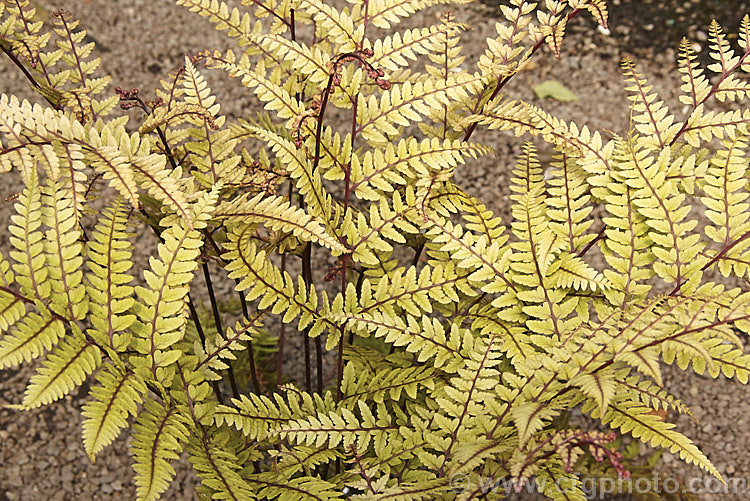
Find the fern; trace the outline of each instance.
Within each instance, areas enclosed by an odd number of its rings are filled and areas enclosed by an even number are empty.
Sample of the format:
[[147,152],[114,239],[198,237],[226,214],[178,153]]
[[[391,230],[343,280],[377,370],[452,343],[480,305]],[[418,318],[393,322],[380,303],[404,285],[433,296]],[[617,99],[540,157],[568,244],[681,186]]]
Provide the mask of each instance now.
[[[109,79],[98,75],[99,61],[71,14],[57,12],[48,27],[26,1],[0,3],[0,45],[48,105],[0,95],[0,173],[18,172],[23,183],[8,226],[9,251],[0,256],[0,369],[43,358],[14,410],[50,404],[93,378],[83,410],[83,446],[92,461],[125,430],[131,431],[137,499],[157,499],[174,478],[173,462],[185,451],[201,481],[199,495],[219,499],[395,499],[474,498],[485,494],[482,479],[515,483],[536,479],[547,497],[582,499],[587,461],[608,459],[617,474],[628,476],[614,440],[619,433],[670,451],[720,478],[720,473],[694,443],[656,411],[691,412],[663,386],[662,364],[748,383],[750,356],[743,351],[742,336],[750,331],[750,297],[745,288],[727,289],[704,272],[714,268],[725,278],[745,279],[750,269],[746,158],[749,111],[742,106],[749,89],[737,72],[750,68],[750,18],[745,17],[736,40],[711,24],[709,66],[702,67],[687,40],[679,48],[683,116],[675,116],[631,59],[621,64],[632,110],[627,134],[602,133],[554,116],[534,105],[506,98],[503,91],[542,49],[560,55],[566,31],[584,11],[605,27],[608,9],[602,0],[532,2],[513,0],[500,6],[502,18],[477,61],[461,48],[461,15],[445,12],[436,25],[398,31],[391,28],[421,9],[447,1],[373,0],[341,6],[313,0],[248,0],[236,8],[215,0],[176,0],[226,33],[233,47],[190,55],[162,80],[154,100],[131,88],[101,98]],[[454,183],[454,172],[493,150],[471,138],[477,127],[535,136],[555,152],[545,166],[527,142],[511,172],[509,218]],[[257,116],[225,117],[210,84],[210,70],[220,70],[253,93],[265,110]],[[578,408],[614,432],[568,429],[560,417]],[[118,100],[121,108],[143,111],[134,128],[125,116],[108,117]],[[150,250],[143,232],[155,232],[159,242]],[[704,211],[708,223],[699,226],[692,206]],[[455,493],[457,475],[472,484]],[[287,351],[299,338],[303,357]],[[232,296],[215,294],[231,282]]]

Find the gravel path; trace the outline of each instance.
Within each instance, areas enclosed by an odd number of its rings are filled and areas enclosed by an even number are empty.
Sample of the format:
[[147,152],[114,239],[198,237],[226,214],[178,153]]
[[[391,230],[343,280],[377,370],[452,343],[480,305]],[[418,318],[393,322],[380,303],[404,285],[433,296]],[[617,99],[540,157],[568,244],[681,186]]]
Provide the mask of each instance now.
[[[564,119],[623,134],[627,133],[629,115],[618,64],[623,55],[632,55],[647,78],[678,115],[682,110],[675,96],[679,86],[674,53],[681,36],[687,33],[707,54],[705,43],[708,21],[714,16],[730,31],[736,30],[742,10],[750,10],[743,2],[720,0],[691,1],[611,0],[610,37],[594,31],[588,19],[571,23],[559,66],[547,53],[538,59],[539,69],[520,74],[509,88],[508,95],[539,103],[548,111]],[[0,408],[0,500],[47,500],[130,499],[134,497],[127,438],[121,437],[92,464],[83,451],[80,436],[80,411],[86,392],[71,395],[49,407],[23,413]],[[171,0],[63,0],[34,2],[49,11],[62,6],[74,13],[98,45],[103,61],[103,70],[113,75],[113,85],[154,89],[160,76],[181,62],[184,53],[204,48],[225,47],[224,38],[205,20],[173,5]],[[693,439],[732,483],[750,482],[750,388],[722,378],[716,380],[666,368],[665,386],[691,406],[698,422],[684,416],[677,417],[678,428]],[[508,220],[508,168],[522,141],[499,134],[478,130],[472,139],[494,145],[499,157],[483,160],[457,170],[457,179],[461,185],[487,202]],[[661,478],[671,476],[700,490],[697,499],[747,499],[748,494],[704,493],[721,487],[697,469],[685,465],[667,452],[657,470]],[[493,32],[492,8],[481,3],[457,10],[460,19],[475,27],[463,37],[467,54]],[[253,96],[214,72],[208,76],[225,114],[238,115],[251,106]],[[528,89],[547,78],[558,79],[583,98],[569,103],[539,102]],[[0,404],[17,402],[33,368],[27,366],[0,372]],[[196,479],[184,458],[176,464],[177,478],[163,499],[192,499]],[[0,92],[29,96],[19,75],[6,59],[0,59]],[[11,205],[1,202],[17,188],[5,180],[0,186],[0,223],[4,229]],[[0,249],[7,250],[7,235],[0,231]]]

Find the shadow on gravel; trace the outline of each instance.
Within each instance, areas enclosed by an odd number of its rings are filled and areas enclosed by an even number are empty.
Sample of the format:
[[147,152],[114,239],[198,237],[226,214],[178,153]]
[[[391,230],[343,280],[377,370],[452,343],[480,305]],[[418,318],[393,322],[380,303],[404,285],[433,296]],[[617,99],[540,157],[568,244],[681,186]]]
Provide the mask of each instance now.
[[[685,35],[692,41],[702,44],[706,41],[711,21],[715,19],[727,33],[737,33],[743,15],[750,12],[750,1],[723,0],[608,0],[610,25],[624,36],[624,49],[633,51],[647,49],[657,51],[678,47],[681,40]],[[708,52],[704,45],[702,55]]]
[[[714,18],[727,33],[736,34],[739,30],[740,23],[745,13],[750,14],[750,0],[743,1],[739,0],[607,0],[610,28],[618,37],[618,42],[623,51],[631,53],[658,53],[665,50],[677,50],[683,36],[701,45],[700,55],[701,59],[708,58],[707,43],[710,23]],[[484,4],[491,7],[498,6],[498,0],[479,0]],[[505,4],[507,0],[500,0],[500,4]]]

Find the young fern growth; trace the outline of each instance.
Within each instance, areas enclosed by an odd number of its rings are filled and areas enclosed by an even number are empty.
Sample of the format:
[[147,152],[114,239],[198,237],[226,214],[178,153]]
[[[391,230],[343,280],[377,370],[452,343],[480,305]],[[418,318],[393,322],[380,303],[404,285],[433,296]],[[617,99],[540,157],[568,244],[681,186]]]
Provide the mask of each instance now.
[[[83,445],[92,460],[126,428],[131,428],[137,499],[158,499],[174,477],[173,461],[185,452],[201,480],[200,494],[207,498],[327,499],[350,496],[362,499],[472,498],[485,496],[483,479],[546,480],[545,496],[585,499],[578,473],[591,460],[610,462],[616,474],[628,477],[610,433],[557,426],[562,413],[578,408],[615,431],[672,451],[720,478],[707,456],[654,410],[690,411],[662,386],[662,363],[748,382],[750,360],[740,341],[750,327],[750,295],[707,280],[703,272],[715,266],[724,277],[746,278],[750,263],[750,226],[745,175],[749,110],[707,111],[710,100],[740,102],[750,88],[736,73],[750,68],[750,19],[742,21],[738,53],[715,23],[711,28],[713,64],[703,70],[685,40],[679,54],[687,116],[675,117],[630,60],[622,65],[633,109],[630,134],[612,139],[503,96],[502,91],[544,45],[558,55],[567,24],[585,10],[606,27],[607,10],[602,0],[509,1],[475,68],[463,69],[460,15],[446,12],[435,26],[383,34],[434,1],[370,0],[342,5],[314,0],[245,0],[240,10],[215,0],[176,0],[225,32],[235,47],[192,55],[163,80],[152,101],[133,88],[101,100],[108,80],[91,77],[97,65],[71,17],[56,13],[52,34],[44,30],[26,1],[0,2],[0,46],[47,101],[45,106],[0,95],[0,172],[18,171],[24,184],[8,228],[10,245],[0,258],[0,369],[45,357],[16,408],[26,409],[55,402],[93,376],[83,415]],[[557,151],[545,172],[533,145],[526,144],[511,174],[511,220],[505,221],[452,181],[454,170],[493,150],[470,140],[477,126],[537,136]],[[315,344],[315,370],[307,353],[292,362],[305,370],[268,381],[252,342],[271,339],[261,325],[273,331],[287,325]],[[206,69],[222,71],[253,92],[266,111],[254,117],[225,118],[205,76]],[[213,291],[209,260],[221,268],[221,279],[233,280],[243,316],[228,329]],[[215,328],[205,330],[196,308],[195,272],[202,266]],[[153,230],[161,240],[147,264],[133,262],[134,239]],[[127,117],[111,117],[117,99],[122,107],[144,111],[137,133],[126,127]],[[89,196],[95,184],[113,195],[104,207]],[[708,223],[700,228],[689,203],[703,203]],[[290,273],[292,259],[301,263],[299,276]],[[596,246],[604,262],[591,258]]]

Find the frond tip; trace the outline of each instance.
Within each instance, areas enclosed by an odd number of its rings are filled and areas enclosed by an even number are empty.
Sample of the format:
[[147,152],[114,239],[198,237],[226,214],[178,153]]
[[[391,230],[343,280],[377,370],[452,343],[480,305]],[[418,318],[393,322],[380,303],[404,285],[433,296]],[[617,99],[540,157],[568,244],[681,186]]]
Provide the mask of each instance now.
[[146,391],[145,385],[132,373],[123,372],[112,365],[108,365],[98,373],[97,380],[100,385],[93,387],[90,393],[94,399],[84,404],[82,413],[84,417],[83,428],[83,441],[86,452],[93,461],[98,453],[113,441],[127,424],[127,417],[137,415],[138,406],[142,401]]
[[134,460],[135,481],[137,488],[137,500],[142,501],[151,501],[159,498],[162,493],[167,489],[175,473],[174,469],[171,465],[172,461],[178,458],[190,433],[186,427],[186,423],[175,408],[166,408],[160,405],[153,400],[146,400],[142,409],[133,425],[133,441],[131,445],[131,450]]

